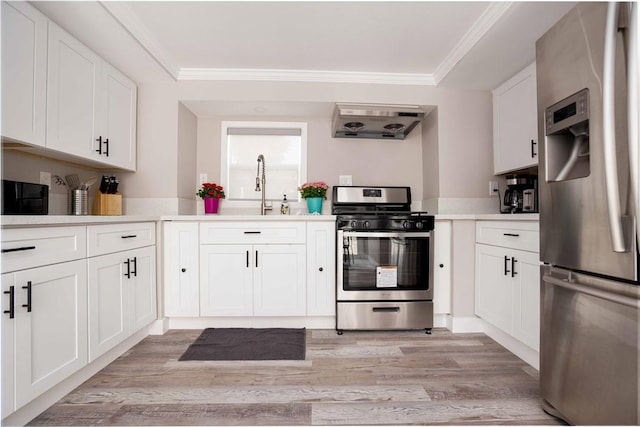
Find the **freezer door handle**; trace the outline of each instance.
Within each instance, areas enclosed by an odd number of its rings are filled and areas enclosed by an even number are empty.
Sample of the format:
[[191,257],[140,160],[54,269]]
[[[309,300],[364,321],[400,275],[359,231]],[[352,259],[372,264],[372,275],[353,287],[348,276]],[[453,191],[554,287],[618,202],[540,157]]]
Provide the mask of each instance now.
[[619,188],[615,133],[615,71],[616,37],[618,29],[618,3],[612,2],[608,4],[606,23],[603,72],[602,91],[604,154],[604,166],[606,197],[613,252],[628,252],[623,233],[623,228],[620,204],[620,192]]
[[548,284],[564,288],[576,292],[588,295],[608,301],[638,309],[638,300],[627,296],[610,292],[595,288],[590,287],[586,285],[577,284],[566,279],[560,279],[547,275],[543,275],[543,281]]
[[640,47],[638,44],[638,37],[640,37],[638,26],[638,15],[640,11],[636,2],[631,2],[628,29],[627,75],[629,80],[628,85],[628,129],[631,184],[634,208],[636,219],[636,235],[638,247],[640,247],[640,231],[638,228],[638,219],[640,215],[640,196],[639,192],[640,180],[639,172],[640,152],[640,126],[639,122],[640,110],[640,67],[638,55],[638,50]]

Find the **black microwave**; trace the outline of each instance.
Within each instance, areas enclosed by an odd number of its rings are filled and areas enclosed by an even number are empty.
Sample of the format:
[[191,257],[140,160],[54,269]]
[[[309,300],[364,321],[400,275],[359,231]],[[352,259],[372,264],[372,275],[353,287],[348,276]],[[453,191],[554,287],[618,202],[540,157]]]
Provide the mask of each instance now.
[[2,180],[2,188],[1,203],[2,215],[48,215],[48,199],[49,187],[45,185],[20,182],[8,180]]

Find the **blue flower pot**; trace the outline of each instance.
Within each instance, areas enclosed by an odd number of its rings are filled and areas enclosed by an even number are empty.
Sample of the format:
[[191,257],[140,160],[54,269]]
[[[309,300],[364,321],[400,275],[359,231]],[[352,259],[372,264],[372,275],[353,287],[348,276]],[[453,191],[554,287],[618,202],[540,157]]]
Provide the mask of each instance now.
[[306,198],[309,215],[310,214],[321,214],[322,212],[322,206],[323,198],[321,197],[314,197],[312,198]]

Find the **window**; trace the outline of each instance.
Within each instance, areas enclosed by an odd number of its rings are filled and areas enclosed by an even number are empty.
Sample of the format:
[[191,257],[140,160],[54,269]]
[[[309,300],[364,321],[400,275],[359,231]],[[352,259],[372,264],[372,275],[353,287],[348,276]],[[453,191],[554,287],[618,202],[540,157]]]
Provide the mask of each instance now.
[[[270,200],[281,200],[286,193],[288,200],[299,201],[298,186],[306,180],[306,149],[307,127],[306,123],[288,122],[222,122],[221,185],[224,186],[227,200],[233,202],[261,200],[261,192],[255,191],[259,165],[262,174],[263,165],[266,171],[266,188],[265,199]],[[264,164],[258,164],[257,159],[260,153],[266,158]]]

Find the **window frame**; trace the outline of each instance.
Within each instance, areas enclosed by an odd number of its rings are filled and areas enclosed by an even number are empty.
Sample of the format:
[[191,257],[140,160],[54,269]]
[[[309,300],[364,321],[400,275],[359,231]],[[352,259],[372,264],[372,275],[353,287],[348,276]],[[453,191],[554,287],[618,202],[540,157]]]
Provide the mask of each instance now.
[[[221,128],[220,184],[227,191],[229,183],[228,147],[229,143],[228,134],[228,129],[233,128],[272,129],[295,129],[300,131],[300,158],[298,178],[298,187],[307,181],[307,122],[301,122],[258,121],[221,121]],[[225,205],[230,208],[236,208],[255,207],[256,200],[225,200]],[[291,202],[301,202],[300,192],[296,192],[294,198],[287,194],[287,199]],[[269,166],[267,157],[267,186],[269,185],[268,178],[268,172]],[[268,201],[275,202],[281,199],[265,199]]]

